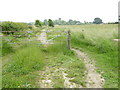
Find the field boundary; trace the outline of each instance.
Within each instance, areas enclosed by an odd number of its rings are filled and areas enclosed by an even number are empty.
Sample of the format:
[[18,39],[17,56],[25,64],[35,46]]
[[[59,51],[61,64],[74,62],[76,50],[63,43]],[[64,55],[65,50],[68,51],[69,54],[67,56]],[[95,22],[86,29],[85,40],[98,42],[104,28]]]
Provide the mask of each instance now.
[[[49,42],[47,41],[52,41],[54,39],[58,37],[66,37],[66,46],[69,50],[70,48],[70,42],[71,38],[70,40],[71,34],[70,30],[66,31],[53,31],[46,30],[42,31],[0,31],[1,32],[6,34],[0,36],[1,37],[14,37],[11,41],[21,37],[28,37],[28,41],[33,41],[29,38],[34,37],[38,37],[39,38],[42,36],[40,35],[35,34],[37,35],[30,35],[31,34],[34,32],[40,33],[44,33],[51,32],[58,33],[59,32],[67,34],[65,35],[48,35],[48,38],[50,36],[54,36],[54,37],[46,41]],[[22,32],[24,32],[24,35],[23,33],[20,35],[13,35],[12,33],[14,32],[19,32],[17,33]],[[19,44],[17,43],[9,43],[12,44]],[[7,36],[7,33],[11,33],[10,35],[8,34]],[[29,35],[25,35],[25,34],[29,34]],[[40,43],[43,44],[44,44],[44,43]],[[10,41],[10,40],[9,39],[9,41]],[[46,44],[47,43],[45,43],[45,44]]]

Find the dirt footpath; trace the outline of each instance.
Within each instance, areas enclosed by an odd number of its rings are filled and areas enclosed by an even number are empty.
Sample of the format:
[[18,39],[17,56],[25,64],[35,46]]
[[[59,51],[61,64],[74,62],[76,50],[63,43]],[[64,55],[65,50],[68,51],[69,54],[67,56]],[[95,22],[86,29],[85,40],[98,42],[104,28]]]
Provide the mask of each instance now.
[[40,43],[47,45],[45,44],[49,44],[47,40],[47,35],[45,31],[41,31],[43,32],[41,33],[37,40],[40,41],[42,42]]
[[86,86],[88,88],[103,88],[104,82],[105,82],[104,78],[102,78],[101,74],[97,73],[96,71],[95,62],[94,61],[89,59],[87,55],[79,50],[75,49],[71,49],[77,54],[78,57],[82,58],[85,64],[86,70],[87,68],[87,74],[88,72],[86,80],[87,83]]
[[[39,80],[39,84],[41,88],[54,88],[54,79],[52,79],[56,76],[57,76],[63,79],[64,87],[67,88],[83,88],[82,86],[72,82],[69,81],[75,78],[69,78],[67,77],[67,73],[65,73],[66,68],[65,70],[65,68],[58,67],[60,68],[56,67],[46,67],[46,69],[44,71],[40,72],[41,79]],[[97,72],[96,71],[95,63],[92,59],[91,61],[88,56],[84,53],[79,50],[75,49],[70,49],[73,50],[75,52],[78,57],[82,59],[85,64],[87,74],[86,77],[87,75],[86,82],[86,88],[103,88],[104,82],[105,82],[104,78],[102,78],[101,74],[100,74]],[[41,41],[42,44],[49,44],[47,40],[47,35],[45,31],[43,31],[40,35],[37,40]]]

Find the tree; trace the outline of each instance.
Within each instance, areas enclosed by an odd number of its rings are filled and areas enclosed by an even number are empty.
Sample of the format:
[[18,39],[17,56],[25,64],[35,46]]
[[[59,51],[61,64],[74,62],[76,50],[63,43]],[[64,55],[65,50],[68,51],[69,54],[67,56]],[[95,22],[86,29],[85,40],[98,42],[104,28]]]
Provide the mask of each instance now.
[[35,26],[38,27],[42,26],[41,22],[38,20],[35,21]]
[[70,19],[69,18],[68,25],[76,25],[78,21]]
[[82,23],[80,21],[76,21],[76,25],[80,25]]
[[101,24],[102,23],[102,19],[98,18],[95,18],[93,22],[95,24]]
[[46,18],[44,21],[44,25],[48,25],[48,22]]
[[52,20],[50,18],[48,21],[48,24],[50,27],[54,27],[54,24]]

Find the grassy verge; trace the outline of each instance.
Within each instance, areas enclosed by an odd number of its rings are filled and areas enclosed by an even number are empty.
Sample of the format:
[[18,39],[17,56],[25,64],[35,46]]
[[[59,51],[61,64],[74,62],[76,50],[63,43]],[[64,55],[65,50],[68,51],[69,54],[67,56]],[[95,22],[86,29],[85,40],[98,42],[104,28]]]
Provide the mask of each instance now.
[[[61,41],[61,39],[63,40],[66,38],[62,37],[61,37],[54,39],[54,43],[53,45],[49,45],[46,47],[37,47],[39,46],[29,44],[21,45],[15,49],[14,48],[14,52],[10,55],[10,53],[8,53],[9,58],[6,57],[8,56],[4,56],[8,59],[7,62],[6,61],[3,67],[3,87],[6,88],[40,88],[40,87],[39,83],[38,83],[42,76],[39,75],[40,71],[44,71],[42,70],[46,67],[65,68],[65,73],[69,74],[68,75],[68,77],[74,77],[74,80],[71,80],[71,82],[76,82],[74,83],[80,84],[84,86],[85,80],[84,82],[84,77],[81,77],[86,75],[84,73],[85,69],[84,65],[80,59],[76,58],[75,53],[74,55],[73,51],[67,49],[66,46],[65,41]],[[56,72],[56,73],[52,78],[52,79],[54,82],[53,87],[58,88],[64,88],[64,81],[61,71],[60,72]],[[53,75],[51,74],[55,71],[52,69],[50,74]],[[3,64],[4,62],[6,60],[3,60]]]
[[102,74],[105,79],[105,83],[104,87],[107,88],[118,88],[118,46],[117,42],[113,42],[112,39],[114,37],[109,38],[109,39],[105,37],[101,38],[103,37],[98,37],[96,36],[95,38],[91,37],[92,38],[85,36],[85,34],[81,32],[77,32],[79,33],[72,33],[72,46],[82,50],[88,53],[89,56],[96,61],[96,67],[98,67],[98,70],[97,71]]
[[[16,52],[15,53],[11,59],[12,60],[8,63],[10,64],[6,64],[3,69],[3,87],[8,88],[32,88],[41,87],[37,83],[41,76],[39,76],[39,72],[38,71],[42,70],[44,66],[50,67],[61,68],[65,68],[65,73],[69,74],[68,75],[67,77],[74,77],[74,79],[70,81],[72,82],[83,85],[83,87],[85,82],[83,76],[85,76],[84,72],[85,68],[84,65],[80,59],[76,58],[76,57],[73,52],[67,49],[64,45],[56,44],[57,45],[53,45],[46,47],[48,48],[42,48],[31,47],[33,46],[22,48],[19,52],[19,50]],[[53,88],[64,88],[64,80],[61,72],[59,75],[60,70],[57,74],[56,72],[55,74],[52,78],[52,79],[54,82]],[[51,73],[51,75],[53,71],[54,73],[54,70],[52,70]],[[45,56],[46,55],[48,56]]]
[[1,49],[2,53],[2,56],[4,56],[10,53],[13,53],[14,51],[13,47],[6,42],[7,41],[2,41],[2,51]]
[[[33,80],[35,79],[32,79],[36,77],[35,76],[33,73],[35,73],[37,71],[42,69],[44,65],[44,55],[45,57],[44,53],[42,53],[41,49],[38,47],[30,46],[28,45],[27,47],[20,49],[22,50],[17,50],[10,59],[9,64],[8,62],[5,66],[4,64],[3,71],[3,87],[8,88],[17,88],[28,87],[32,87],[30,86],[34,87],[35,83],[35,81],[33,85]],[[27,85],[29,86],[26,86]]]

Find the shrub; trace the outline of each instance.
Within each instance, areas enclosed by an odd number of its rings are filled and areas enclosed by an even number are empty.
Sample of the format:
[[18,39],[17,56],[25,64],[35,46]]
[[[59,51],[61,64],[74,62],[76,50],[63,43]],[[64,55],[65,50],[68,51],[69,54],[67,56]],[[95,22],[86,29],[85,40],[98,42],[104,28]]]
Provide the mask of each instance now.
[[[28,25],[26,23],[22,23],[8,22],[4,22],[0,25],[2,26],[2,31],[19,31],[24,29],[28,29]],[[14,34],[14,32],[4,32],[4,34]]]

